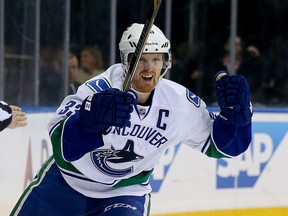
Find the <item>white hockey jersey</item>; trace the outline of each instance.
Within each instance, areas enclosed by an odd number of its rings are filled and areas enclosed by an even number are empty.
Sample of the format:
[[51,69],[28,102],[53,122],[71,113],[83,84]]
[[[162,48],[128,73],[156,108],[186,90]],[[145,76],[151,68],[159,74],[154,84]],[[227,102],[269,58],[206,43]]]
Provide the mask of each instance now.
[[110,87],[122,89],[123,75],[123,70],[121,64],[115,64],[105,72],[89,80],[84,84],[80,86],[76,94],[67,96],[63,101],[48,126],[53,147],[54,155],[56,161],[64,178],[71,187],[83,194],[89,197],[101,198],[125,195],[143,195],[152,191],[149,182],[149,177],[161,157],[169,146],[184,143],[197,150],[205,153],[210,145],[210,140],[214,116],[206,110],[206,105],[201,99],[181,85],[163,78],[157,85],[154,91],[152,101],[149,106],[139,106],[135,107],[131,116],[131,127],[120,128],[110,127],[106,133],[102,135],[104,143],[104,146],[87,153],[78,160],[70,162],[65,159],[62,149],[62,134],[65,129],[65,122],[69,117],[77,113],[83,101],[88,95],[96,93],[106,88]]

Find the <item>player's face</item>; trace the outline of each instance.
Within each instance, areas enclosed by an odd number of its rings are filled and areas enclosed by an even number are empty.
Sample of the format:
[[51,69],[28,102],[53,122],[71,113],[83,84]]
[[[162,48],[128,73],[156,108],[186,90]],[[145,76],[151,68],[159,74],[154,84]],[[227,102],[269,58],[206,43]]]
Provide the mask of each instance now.
[[135,74],[132,81],[132,86],[136,91],[144,93],[148,93],[152,91],[158,83],[161,72],[163,65],[163,61],[164,55],[162,54],[157,53],[153,54],[142,54],[139,61]]

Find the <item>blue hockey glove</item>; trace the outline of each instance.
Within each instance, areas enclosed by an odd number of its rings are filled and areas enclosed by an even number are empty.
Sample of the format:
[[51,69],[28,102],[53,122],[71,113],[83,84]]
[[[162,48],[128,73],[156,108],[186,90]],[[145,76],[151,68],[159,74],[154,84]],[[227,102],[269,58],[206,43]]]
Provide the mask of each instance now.
[[133,105],[137,103],[137,99],[131,94],[127,92],[123,92],[117,89],[111,88],[112,89],[107,89],[95,94],[88,96],[83,102],[79,112],[80,121],[85,130],[88,132],[96,133],[103,132],[111,126],[124,127],[130,127],[131,123],[130,122],[131,114],[133,111]]
[[242,76],[238,75],[229,75],[224,71],[220,71],[215,75],[215,79],[216,95],[218,100],[218,104],[220,107],[220,116],[224,121],[225,123],[230,124],[232,123],[236,126],[242,126],[246,125],[251,122],[252,112],[252,106],[250,102],[250,93],[249,86],[246,79]]

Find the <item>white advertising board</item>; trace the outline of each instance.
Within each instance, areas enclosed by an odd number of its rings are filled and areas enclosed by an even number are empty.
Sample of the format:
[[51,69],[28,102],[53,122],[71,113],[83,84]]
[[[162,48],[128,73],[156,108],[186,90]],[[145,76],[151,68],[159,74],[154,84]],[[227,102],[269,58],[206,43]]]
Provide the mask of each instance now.
[[[151,214],[157,214],[232,209],[269,207],[288,207],[288,171],[287,167],[288,161],[288,113],[260,113],[254,113],[253,120],[253,134],[251,146],[243,155],[233,159],[211,159],[181,144],[169,149],[162,158],[152,175],[151,182],[153,189]],[[11,130],[6,129],[0,133],[0,152],[1,156],[0,171],[0,212],[3,216],[8,215],[26,186],[34,177],[42,164],[52,153],[48,132],[46,126],[53,113],[28,114],[28,127]]]

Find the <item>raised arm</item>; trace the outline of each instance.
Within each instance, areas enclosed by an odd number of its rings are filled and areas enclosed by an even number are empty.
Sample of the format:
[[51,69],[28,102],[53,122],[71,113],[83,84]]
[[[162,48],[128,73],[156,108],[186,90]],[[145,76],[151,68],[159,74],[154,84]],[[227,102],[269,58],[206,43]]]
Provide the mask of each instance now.
[[252,105],[250,101],[250,92],[248,84],[246,80],[243,76],[235,75],[228,75],[225,71],[221,71],[216,74],[215,79],[216,94],[220,108],[220,113],[215,119],[213,124],[212,139],[214,143],[214,147],[225,156],[229,157],[233,157],[238,155],[242,153],[247,150],[251,141],[251,127],[252,109]]

